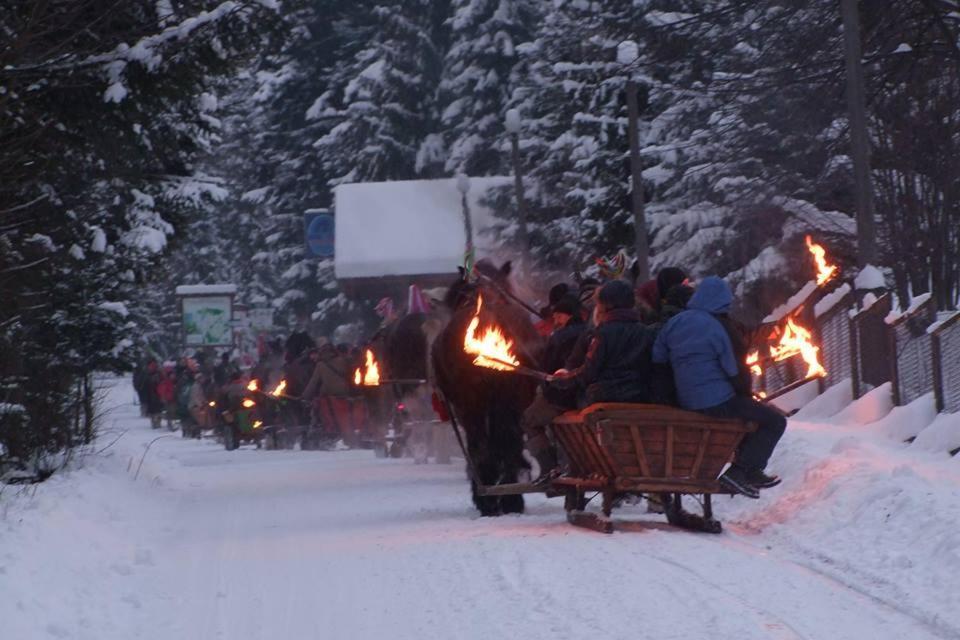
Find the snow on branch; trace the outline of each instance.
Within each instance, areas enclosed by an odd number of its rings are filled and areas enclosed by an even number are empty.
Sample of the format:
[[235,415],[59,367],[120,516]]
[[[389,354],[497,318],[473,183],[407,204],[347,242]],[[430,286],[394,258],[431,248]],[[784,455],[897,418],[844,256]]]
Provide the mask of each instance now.
[[34,64],[21,66],[9,66],[3,69],[4,73],[33,72],[38,70],[53,71],[72,71],[88,67],[103,66],[109,85],[103,96],[105,102],[121,102],[128,94],[123,81],[126,66],[131,63],[138,63],[151,72],[156,70],[164,60],[159,51],[168,44],[187,40],[194,31],[230,16],[252,11],[255,5],[271,10],[277,10],[276,0],[257,0],[249,1],[225,0],[209,11],[203,11],[165,28],[158,33],[142,37],[132,47],[126,43],[119,43],[112,51],[87,56],[77,60],[71,60],[69,56],[61,56]]

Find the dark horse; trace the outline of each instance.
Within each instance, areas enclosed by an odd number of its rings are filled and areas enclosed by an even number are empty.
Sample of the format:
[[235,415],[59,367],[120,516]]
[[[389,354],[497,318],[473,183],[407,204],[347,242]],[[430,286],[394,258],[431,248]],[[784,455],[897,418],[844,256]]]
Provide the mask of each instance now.
[[528,466],[522,456],[523,446],[521,416],[534,397],[537,383],[528,377],[479,367],[473,364],[474,357],[464,352],[464,339],[468,326],[476,311],[478,294],[483,296],[480,331],[494,323],[515,343],[514,351],[523,364],[536,367],[542,346],[528,313],[502,295],[497,289],[509,290],[510,262],[498,269],[488,262],[479,261],[476,270],[497,285],[470,283],[463,275],[448,291],[445,302],[452,312],[452,317],[435,341],[431,353],[436,385],[447,401],[466,435],[468,453],[472,461],[471,482],[473,501],[484,517],[524,511],[523,495],[495,496],[478,496],[477,483],[489,486],[517,482],[519,470]]

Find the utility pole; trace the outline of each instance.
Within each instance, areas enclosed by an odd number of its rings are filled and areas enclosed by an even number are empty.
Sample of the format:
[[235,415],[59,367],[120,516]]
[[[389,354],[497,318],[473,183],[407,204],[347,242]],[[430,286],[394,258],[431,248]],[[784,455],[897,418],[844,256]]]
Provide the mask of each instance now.
[[638,282],[645,282],[650,279],[649,258],[649,250],[645,219],[644,190],[642,180],[642,165],[639,148],[638,129],[639,112],[638,103],[638,84],[632,79],[627,81],[626,92],[628,111],[628,133],[630,140],[630,148],[632,199],[632,209],[635,233],[635,254],[638,265]]
[[523,186],[523,179],[519,146],[519,135],[521,127],[520,113],[515,109],[510,109],[506,112],[505,127],[511,138],[513,171],[514,175],[514,185],[517,204],[517,210],[519,237],[521,248],[524,253],[530,250],[530,245],[527,224],[527,211]]
[[858,254],[858,264],[862,267],[868,264],[877,264],[878,256],[876,240],[873,189],[870,162],[870,141],[868,136],[861,45],[861,35],[858,0],[840,0],[843,23],[846,67],[846,92],[853,164],[857,228]]
[[473,250],[473,233],[471,215],[467,198],[467,195],[470,189],[470,181],[469,177],[462,173],[456,175],[456,187],[461,195],[462,214],[464,223],[465,240],[466,244],[465,249],[465,255],[469,255]]
[[[639,109],[638,100],[639,84],[632,78],[632,74],[629,70],[626,86],[626,96],[628,111],[628,130],[631,171],[632,209],[635,234],[635,255],[638,266],[638,282],[645,282],[650,279],[649,250],[645,219],[644,200],[644,191],[642,179],[642,164],[640,155],[638,126],[639,118]],[[634,64],[639,56],[638,45],[631,41],[624,41],[618,46],[617,55],[619,63],[625,66]]]

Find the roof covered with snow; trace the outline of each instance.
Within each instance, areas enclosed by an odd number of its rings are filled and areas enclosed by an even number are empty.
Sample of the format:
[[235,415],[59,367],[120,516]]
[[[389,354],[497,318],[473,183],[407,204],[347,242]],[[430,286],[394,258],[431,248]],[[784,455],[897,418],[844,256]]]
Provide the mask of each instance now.
[[[369,278],[393,275],[417,275],[454,274],[463,262],[466,241],[460,194],[454,178],[445,179],[344,184],[335,187],[335,272],[338,279]],[[474,242],[479,257],[490,253],[494,247],[489,232],[495,221],[492,211],[479,204],[489,189],[510,184],[511,179],[507,177],[471,178],[467,198],[471,214]]]
[[232,295],[236,293],[237,289],[236,285],[232,284],[220,284],[202,285],[183,285],[177,286],[175,291],[176,295]]

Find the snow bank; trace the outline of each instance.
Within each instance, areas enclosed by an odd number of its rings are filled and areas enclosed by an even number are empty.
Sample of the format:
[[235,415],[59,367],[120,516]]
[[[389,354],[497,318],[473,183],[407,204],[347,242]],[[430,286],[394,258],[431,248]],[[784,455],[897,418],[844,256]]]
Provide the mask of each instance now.
[[852,387],[852,382],[850,378],[845,378],[825,390],[825,392],[813,399],[797,412],[795,418],[807,421],[816,421],[833,416],[838,413],[850,404],[853,398]]
[[895,407],[884,417],[868,426],[871,431],[885,435],[898,441],[904,441],[915,436],[934,421],[937,417],[936,402],[932,392],[920,397],[905,406]]
[[[456,179],[446,179],[344,184],[335,187],[335,271],[337,278],[360,278],[402,275],[456,274],[458,266],[463,264],[466,241],[460,194],[456,187]],[[492,211],[481,204],[489,189],[510,185],[513,181],[507,177],[471,178],[467,199],[471,215],[474,242],[479,257],[490,255],[498,248],[489,232],[496,222]]]
[[960,448],[960,413],[942,413],[925,428],[919,432],[912,446],[920,450],[935,452],[949,452]]
[[830,422],[837,424],[858,425],[863,425],[878,421],[889,413],[893,409],[892,384],[887,382],[868,392],[833,417]]
[[772,404],[783,411],[789,413],[806,406],[818,397],[819,389],[819,379],[813,379],[807,383],[771,401]]

